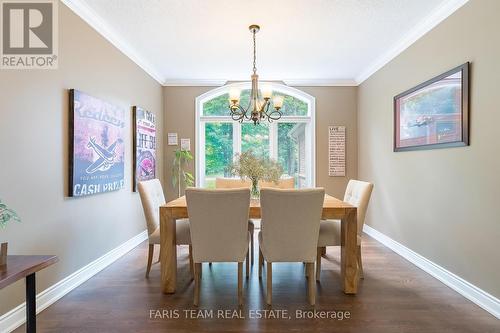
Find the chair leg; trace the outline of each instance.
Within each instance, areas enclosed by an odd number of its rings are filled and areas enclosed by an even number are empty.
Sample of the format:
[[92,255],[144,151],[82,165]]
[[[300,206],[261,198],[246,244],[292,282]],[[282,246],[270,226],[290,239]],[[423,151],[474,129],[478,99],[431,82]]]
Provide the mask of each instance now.
[[152,263],[154,251],[154,244],[149,244],[148,259],[146,274],[146,278],[150,277],[149,276],[150,271]]
[[200,293],[201,273],[202,266],[201,263],[195,263],[194,266],[194,276],[195,276],[194,280],[195,284],[194,291],[194,306],[198,306],[199,305]]
[[360,278],[363,279],[364,279],[364,275],[362,263],[361,252],[361,247],[359,244],[357,252],[357,258],[359,273]]
[[264,259],[261,251],[259,247],[259,250],[259,279],[263,278],[262,277],[262,270],[264,263]]
[[267,288],[266,297],[266,303],[269,305],[273,304],[272,303],[272,264],[271,262],[267,262],[267,279],[266,284]]
[[162,249],[160,245],[160,247],[158,259],[156,263],[159,263],[161,260]]
[[316,281],[320,281],[321,265],[322,253],[322,249],[323,248],[319,247],[317,249],[316,267]]
[[189,245],[189,264],[191,279],[194,279],[194,268],[192,252],[192,245]]
[[310,305],[315,305],[315,282],[314,273],[315,275],[314,268],[314,263],[306,263],[306,268],[308,272],[309,279],[308,280],[308,297]]
[[251,260],[251,264],[253,267],[254,261],[254,236],[252,232],[250,239],[251,247],[250,246],[251,254],[250,253]]
[[[238,262],[238,302],[239,306],[242,306],[243,304],[243,264],[242,262]],[[247,270],[248,268],[248,257],[247,259]],[[248,275],[248,270],[247,273]]]
[[248,249],[246,259],[246,279],[250,278],[249,277],[250,271],[250,252]]

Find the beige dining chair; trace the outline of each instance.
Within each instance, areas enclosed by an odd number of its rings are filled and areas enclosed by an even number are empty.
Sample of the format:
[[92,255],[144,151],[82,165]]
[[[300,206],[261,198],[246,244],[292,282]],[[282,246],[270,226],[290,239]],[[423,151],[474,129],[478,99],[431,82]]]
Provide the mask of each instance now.
[[195,289],[194,296],[194,305],[198,307],[200,294],[201,263],[206,262],[238,262],[238,304],[243,305],[243,264],[246,255],[247,269],[247,277],[249,272],[248,241],[249,236],[248,227],[248,220],[250,201],[250,190],[242,188],[238,189],[218,189],[214,190],[194,188],[189,188],[185,190],[188,214],[190,222],[192,248],[193,252]]
[[[146,271],[146,277],[148,277],[150,272],[154,251],[155,244],[161,244],[160,238],[159,215],[159,207],[166,203],[161,183],[158,178],[138,183],[138,189],[140,196],[146,221],[148,236],[149,247],[147,268]],[[194,277],[193,266],[191,248],[189,219],[180,219],[176,221],[176,245],[189,245],[189,261],[191,276]],[[160,257],[161,255],[161,246],[160,248]]]
[[[215,180],[215,185],[216,189],[230,189],[243,188],[247,188],[251,189],[252,183],[250,180],[237,178],[223,178],[217,177]],[[248,230],[250,234],[250,253],[251,263],[253,266],[254,260],[254,236],[255,224],[253,220],[249,219],[248,222]]]
[[310,305],[315,305],[315,293],[314,262],[316,258],[316,249],[318,241],[319,227],[321,217],[325,191],[321,188],[313,189],[301,189],[291,190],[263,188],[260,193],[261,213],[262,221],[261,230],[258,235],[259,239],[259,278],[262,278],[262,267],[265,259],[267,263],[267,286],[266,301],[270,306],[272,302],[272,264],[278,262],[305,262],[308,273],[308,293]]
[[[373,184],[367,182],[356,180],[350,180],[347,186],[343,200],[358,208],[357,209],[357,259],[359,270],[360,278],[364,278],[361,254],[361,237],[366,213],[373,188]],[[341,246],[341,224],[340,220],[323,220],[320,224],[320,228],[318,241],[316,267],[316,278],[319,282],[321,269],[321,258],[327,246]]]
[[259,187],[260,189],[265,188],[272,188],[289,189],[293,189],[295,186],[295,179],[292,177],[289,177],[285,178],[279,179],[277,183],[270,181],[272,182],[266,181],[259,181]]
[[227,178],[217,177],[215,180],[215,187],[218,189],[225,189],[248,188],[250,189],[252,185],[251,181],[246,179],[234,178]]

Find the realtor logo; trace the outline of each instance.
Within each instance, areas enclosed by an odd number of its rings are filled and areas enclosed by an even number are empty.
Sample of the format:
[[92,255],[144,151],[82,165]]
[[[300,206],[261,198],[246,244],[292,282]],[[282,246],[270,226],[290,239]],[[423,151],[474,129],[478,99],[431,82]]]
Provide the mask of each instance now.
[[38,0],[24,1],[0,0],[1,36],[1,57],[0,68],[5,69],[57,69],[57,43],[58,39],[57,30],[57,21],[58,17],[57,4],[57,0]]

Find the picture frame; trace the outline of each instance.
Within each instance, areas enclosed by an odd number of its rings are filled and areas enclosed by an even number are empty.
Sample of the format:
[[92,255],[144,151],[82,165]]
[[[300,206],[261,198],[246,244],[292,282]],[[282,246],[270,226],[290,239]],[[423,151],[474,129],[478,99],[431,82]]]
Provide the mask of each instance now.
[[156,117],[153,113],[138,106],[133,106],[132,110],[133,116],[133,192],[137,192],[137,186],[140,181],[150,180],[156,178]]
[[102,193],[117,191],[124,187],[124,173],[125,159],[124,142],[126,131],[126,122],[125,111],[121,107],[114,105],[75,89],[69,89],[69,129],[68,160],[69,164],[68,197],[80,197]]
[[394,97],[394,137],[393,152],[469,146],[469,72],[470,62],[465,63],[416,86]]

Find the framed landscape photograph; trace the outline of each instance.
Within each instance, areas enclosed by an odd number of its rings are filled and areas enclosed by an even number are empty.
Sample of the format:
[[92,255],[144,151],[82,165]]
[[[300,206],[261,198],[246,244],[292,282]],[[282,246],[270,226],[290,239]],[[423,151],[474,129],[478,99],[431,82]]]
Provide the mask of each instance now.
[[133,150],[133,191],[136,192],[138,182],[156,178],[156,134],[155,115],[151,112],[139,107],[135,106],[133,108],[133,141],[134,145]]
[[421,84],[394,97],[394,152],[403,151],[465,146],[469,145],[469,128],[468,124],[469,102],[469,64],[468,62]]
[[76,197],[121,190],[124,186],[124,154],[125,114],[123,109],[77,90],[70,89],[69,108],[69,197]]

